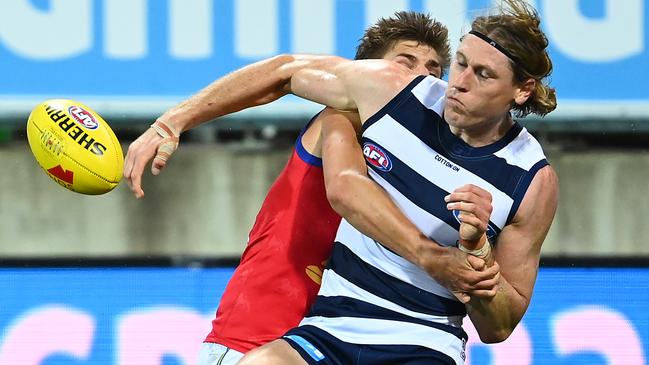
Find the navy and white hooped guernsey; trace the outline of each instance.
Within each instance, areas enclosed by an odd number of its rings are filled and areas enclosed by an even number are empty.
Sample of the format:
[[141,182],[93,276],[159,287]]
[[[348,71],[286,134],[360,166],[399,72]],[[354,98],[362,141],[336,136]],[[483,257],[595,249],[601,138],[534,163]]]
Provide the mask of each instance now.
[[[541,145],[517,122],[500,141],[475,149],[450,132],[448,124],[441,117],[447,83],[433,77],[420,76],[414,80],[382,109],[364,123],[362,137],[363,148],[370,176],[383,187],[406,215],[423,232],[442,245],[455,245],[459,237],[459,222],[453,213],[447,210],[443,197],[460,186],[470,183],[488,190],[493,195],[493,209],[488,233],[493,241],[514,215],[535,173],[547,164]],[[300,324],[301,328],[316,327],[345,344],[418,346],[447,357],[449,363],[463,364],[466,334],[461,328],[466,309],[449,291],[416,266],[355,229],[344,218],[337,234],[331,259],[315,304],[309,314]]]

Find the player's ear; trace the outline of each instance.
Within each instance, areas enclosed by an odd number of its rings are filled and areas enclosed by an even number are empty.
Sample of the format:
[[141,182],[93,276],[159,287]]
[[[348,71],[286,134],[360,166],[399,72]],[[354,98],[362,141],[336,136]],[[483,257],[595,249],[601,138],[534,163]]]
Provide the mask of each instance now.
[[534,90],[536,86],[536,80],[530,78],[523,82],[519,88],[516,91],[514,100],[517,105],[521,105],[525,103],[529,98]]

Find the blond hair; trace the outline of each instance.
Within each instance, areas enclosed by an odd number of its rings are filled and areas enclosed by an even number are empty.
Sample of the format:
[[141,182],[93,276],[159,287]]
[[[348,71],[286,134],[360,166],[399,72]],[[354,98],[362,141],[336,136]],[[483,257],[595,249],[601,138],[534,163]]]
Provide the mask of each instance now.
[[514,57],[510,59],[515,82],[521,83],[531,78],[536,81],[536,85],[529,99],[522,105],[515,104],[512,108],[516,116],[523,117],[531,113],[543,116],[556,109],[556,91],[547,84],[546,79],[552,72],[552,62],[547,52],[548,40],[540,27],[541,18],[535,9],[522,0],[503,0],[498,14],[478,17],[472,22],[471,30],[482,33],[496,42]]

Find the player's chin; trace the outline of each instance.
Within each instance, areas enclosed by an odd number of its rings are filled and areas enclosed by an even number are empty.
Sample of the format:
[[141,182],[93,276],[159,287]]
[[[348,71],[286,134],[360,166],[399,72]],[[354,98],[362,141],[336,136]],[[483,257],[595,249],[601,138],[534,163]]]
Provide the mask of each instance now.
[[471,116],[466,110],[457,108],[450,108],[450,110],[445,110],[444,118],[449,125],[456,128],[461,129],[466,129],[472,126],[473,124]]
[[444,118],[447,123],[452,126],[460,126],[463,124],[463,120],[466,119],[465,113],[457,107],[447,106],[444,112]]

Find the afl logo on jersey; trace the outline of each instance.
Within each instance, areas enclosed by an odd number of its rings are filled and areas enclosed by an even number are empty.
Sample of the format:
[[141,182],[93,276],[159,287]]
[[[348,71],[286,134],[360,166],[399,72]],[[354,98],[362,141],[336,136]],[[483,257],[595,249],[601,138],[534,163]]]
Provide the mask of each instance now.
[[[497,232],[490,222],[488,224],[486,234],[489,240],[493,242],[493,241],[497,235]],[[461,223],[460,219],[459,218],[460,211],[456,210],[453,210],[452,213],[455,219],[460,223]]]
[[376,145],[372,143],[366,142],[363,146],[363,153],[367,162],[381,171],[386,172],[390,171],[392,168],[392,164],[388,156],[381,148]]

